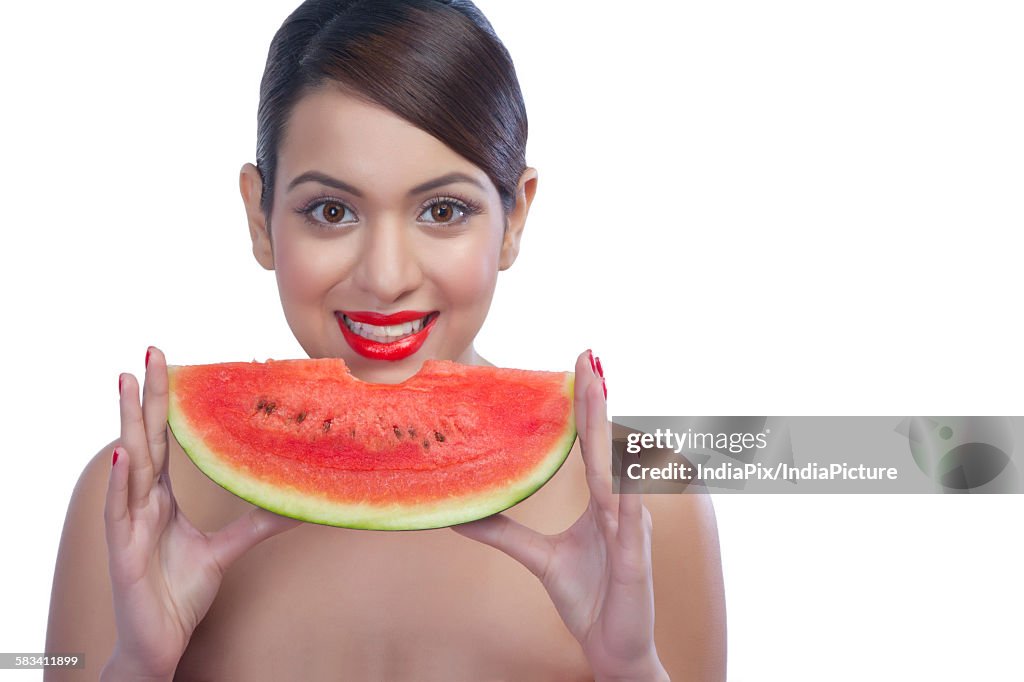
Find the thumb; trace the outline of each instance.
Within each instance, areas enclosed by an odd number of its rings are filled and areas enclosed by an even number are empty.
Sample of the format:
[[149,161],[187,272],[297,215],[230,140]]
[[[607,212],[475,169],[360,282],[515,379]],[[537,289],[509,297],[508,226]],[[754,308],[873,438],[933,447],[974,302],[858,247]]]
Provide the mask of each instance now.
[[302,521],[282,516],[261,508],[256,507],[250,510],[231,523],[212,535],[210,539],[212,552],[219,566],[225,571],[243,554],[260,542],[303,523]]
[[489,517],[466,523],[450,526],[456,533],[499,549],[526,567],[530,572],[543,581],[545,576],[552,551],[552,542],[550,538],[523,525],[502,513],[498,513]]

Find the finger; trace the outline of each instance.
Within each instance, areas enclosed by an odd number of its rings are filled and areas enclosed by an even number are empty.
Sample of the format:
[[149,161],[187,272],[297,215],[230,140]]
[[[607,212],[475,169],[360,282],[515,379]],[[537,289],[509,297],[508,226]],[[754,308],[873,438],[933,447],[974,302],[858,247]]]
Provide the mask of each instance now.
[[500,550],[523,565],[533,574],[543,581],[546,574],[548,563],[552,552],[551,539],[547,536],[533,530],[500,513],[479,520],[452,526],[451,529],[461,535],[488,545]]
[[146,375],[142,409],[148,445],[154,471],[163,472],[167,457],[167,421],[168,399],[168,381],[165,357],[159,349],[151,347],[147,350]]
[[296,519],[285,517],[261,508],[253,508],[210,537],[214,558],[224,572],[242,555],[257,544],[286,530],[296,527],[303,522]]
[[129,506],[134,509],[142,505],[148,498],[153,482],[153,466],[150,456],[143,417],[138,394],[138,383],[134,376],[126,373],[121,375],[120,394],[121,436],[120,441],[131,461],[129,485]]
[[581,412],[586,415],[587,429],[587,437],[581,445],[581,449],[585,465],[587,480],[591,495],[596,501],[602,513],[609,513],[615,510],[612,489],[611,462],[611,442],[602,385],[601,381],[590,381],[585,394],[585,404]]
[[591,350],[588,350],[578,356],[575,366],[574,383],[574,406],[578,432],[580,436],[581,442],[586,438],[586,429],[587,417],[585,409],[585,394],[587,388],[596,376],[596,368]]
[[109,474],[104,513],[107,545],[111,553],[128,545],[131,537],[131,522],[128,510],[128,484],[130,464],[129,459],[123,448],[119,447],[112,452],[112,466]]
[[646,546],[649,540],[649,533],[651,520],[650,513],[643,504],[643,494],[639,492],[618,493],[618,522],[617,537],[620,547],[628,554],[638,559],[646,550]]

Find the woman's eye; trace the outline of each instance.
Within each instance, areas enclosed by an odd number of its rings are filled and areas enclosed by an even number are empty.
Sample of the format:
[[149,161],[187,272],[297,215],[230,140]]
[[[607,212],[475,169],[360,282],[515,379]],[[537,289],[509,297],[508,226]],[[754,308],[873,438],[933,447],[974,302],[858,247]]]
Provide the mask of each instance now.
[[427,222],[440,223],[448,223],[460,220],[465,217],[468,211],[458,204],[452,201],[446,200],[439,200],[427,207],[419,217]]
[[318,224],[337,225],[355,222],[356,218],[354,212],[347,206],[337,201],[331,200],[324,200],[313,205],[307,212]]

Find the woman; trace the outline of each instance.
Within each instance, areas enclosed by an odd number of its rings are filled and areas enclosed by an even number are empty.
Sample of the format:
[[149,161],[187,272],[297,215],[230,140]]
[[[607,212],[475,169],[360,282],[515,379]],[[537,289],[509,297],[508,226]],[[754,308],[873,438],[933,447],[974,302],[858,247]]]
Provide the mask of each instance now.
[[[710,502],[705,496],[615,496],[611,493],[609,432],[601,361],[586,351],[575,362],[579,448],[546,487],[504,514],[447,529],[402,533],[358,531],[299,523],[256,508],[217,487],[194,468],[166,430],[167,368],[161,351],[149,349],[144,389],[127,373],[119,378],[122,433],[87,466],[72,499],[56,567],[47,650],[85,652],[87,664],[105,680],[584,680],[724,679],[724,613],[717,539]],[[276,273],[284,314],[296,338],[311,357],[342,356],[357,378],[386,384],[405,380],[429,357],[486,365],[472,344],[489,308],[498,273],[514,264],[538,176],[525,162],[526,115],[511,59],[486,20],[470,2],[404,1],[306,2],[287,19],[273,40],[261,88],[256,166],[244,165],[239,180],[256,260]],[[418,311],[408,328],[397,324],[407,311]]]

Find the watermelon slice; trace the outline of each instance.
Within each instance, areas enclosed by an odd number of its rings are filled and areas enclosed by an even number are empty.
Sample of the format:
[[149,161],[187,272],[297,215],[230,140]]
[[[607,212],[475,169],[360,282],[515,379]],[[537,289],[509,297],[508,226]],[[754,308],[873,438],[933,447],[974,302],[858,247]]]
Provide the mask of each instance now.
[[371,384],[353,377],[342,359],[313,359],[168,367],[170,390],[168,422],[175,437],[196,466],[217,484],[254,504],[286,516],[326,525],[379,530],[405,530],[443,527],[484,517],[511,507],[541,488],[563,464],[576,438],[573,404],[574,374],[567,372],[545,372],[470,366],[428,359],[417,374],[399,385]]

